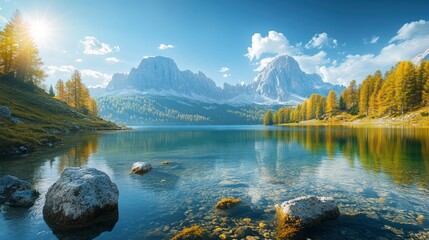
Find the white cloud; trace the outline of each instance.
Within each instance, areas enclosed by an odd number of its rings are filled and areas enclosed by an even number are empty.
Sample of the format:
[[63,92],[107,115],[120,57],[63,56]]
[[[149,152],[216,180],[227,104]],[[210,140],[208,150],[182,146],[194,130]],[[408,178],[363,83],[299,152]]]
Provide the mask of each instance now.
[[113,46],[113,48],[115,52],[119,52],[120,51],[120,47],[118,46]]
[[96,71],[88,69],[85,69],[81,71],[82,78],[89,77],[94,79],[97,80],[95,84],[95,82],[91,82],[91,84],[87,84],[89,88],[90,87],[103,87],[107,86],[107,85],[111,79],[112,75]]
[[227,78],[231,76],[232,75],[228,73],[224,73],[222,76],[225,78]]
[[416,21],[404,24],[398,31],[396,36],[395,36],[388,42],[391,43],[397,41],[409,40],[416,37],[429,35],[429,21],[421,20],[417,21]]
[[109,57],[105,59],[107,62],[116,63],[120,61],[118,58],[114,57]]
[[373,44],[377,43],[380,37],[378,36],[374,36],[376,35],[372,36],[372,37],[370,41],[371,44]]
[[[422,30],[424,28],[422,21],[406,23],[392,39],[396,43],[391,43],[380,50],[379,54],[347,55],[345,60],[335,66],[321,67],[319,71],[325,81],[329,81],[335,83],[347,84],[354,79],[360,82],[369,74],[373,74],[377,70],[386,71],[400,61],[411,60],[416,56],[429,48],[429,31],[424,34],[420,33],[416,33],[413,27]],[[424,24],[428,27],[429,23],[427,20]]]
[[170,44],[164,44],[162,42],[158,48],[161,50],[164,50],[172,48],[174,48],[174,46]]
[[370,40],[366,39],[366,38],[362,41],[364,41],[364,44],[373,44],[377,43],[380,38],[379,36],[373,35]]
[[[313,55],[300,54],[297,47],[292,47],[292,52],[287,52],[280,42],[284,43],[286,38],[282,33],[273,32],[271,37],[262,38],[260,34],[254,34],[252,38],[252,47],[248,48],[247,57],[251,60],[260,58],[259,62],[251,64],[259,65],[254,71],[260,71],[268,65],[275,57],[272,56],[261,58],[261,55],[269,53],[275,56],[286,54],[293,56],[298,62],[302,70],[308,73],[316,73],[320,75],[324,81],[336,84],[342,84],[346,85],[353,79],[360,83],[368,74],[373,74],[376,70],[387,71],[399,61],[411,60],[417,55],[429,48],[429,21],[421,20],[404,24],[398,31],[396,35],[392,37],[389,44],[385,46],[377,53],[350,54],[346,55],[346,51],[337,53],[346,57],[342,59],[331,60],[325,51],[320,51]],[[335,39],[329,38],[327,34],[322,33],[316,34],[310,42],[306,44],[306,48],[321,48],[325,46],[335,47],[338,43]],[[377,43],[381,37],[373,35],[366,43]],[[277,42],[272,39],[279,39]],[[287,46],[291,46],[287,41]]]
[[316,54],[311,56],[309,55],[299,55],[294,57],[297,61],[299,63],[300,67],[304,72],[309,73],[313,73],[317,72],[320,67],[325,65],[329,63],[330,61],[327,57],[327,56],[326,52],[322,51],[320,51]]
[[83,60],[79,58],[74,61],[80,63],[83,62]]
[[[84,47],[84,54],[93,55],[104,55],[112,52],[112,48],[106,43],[101,42],[94,37],[92,36],[87,36],[82,40],[80,42]],[[119,48],[117,45],[115,48],[115,50],[117,46],[119,50]]]
[[230,69],[227,67],[221,67],[219,71],[219,72],[224,73],[229,71]]
[[331,47],[336,47],[338,44],[336,39],[330,38],[329,38],[327,33],[323,32],[324,33],[315,34],[311,40],[305,45],[305,48],[309,49],[313,48],[317,48],[320,49],[324,46]]
[[293,46],[290,45],[288,39],[281,33],[274,31],[269,31],[267,36],[263,38],[260,33],[253,34],[252,39],[252,43],[251,47],[248,47],[246,56],[251,60],[258,59],[264,54],[268,53],[269,54],[274,54],[276,55],[281,54],[285,54],[292,55],[297,52],[297,49]]
[[58,66],[50,65],[45,67],[45,71],[48,76],[51,76],[57,73],[57,72],[64,73],[71,73],[77,68],[71,65],[64,65]]

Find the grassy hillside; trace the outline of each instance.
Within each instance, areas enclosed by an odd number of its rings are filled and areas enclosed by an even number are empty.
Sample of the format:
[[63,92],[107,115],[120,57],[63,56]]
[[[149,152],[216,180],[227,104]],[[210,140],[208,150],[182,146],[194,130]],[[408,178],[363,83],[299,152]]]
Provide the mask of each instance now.
[[60,134],[75,131],[120,129],[115,124],[96,117],[90,117],[82,114],[69,107],[64,103],[51,97],[42,90],[17,82],[15,79],[4,76],[0,76],[0,106],[6,106],[10,111],[13,119],[0,118],[0,155],[19,154],[30,152],[43,146],[53,146],[61,141]]

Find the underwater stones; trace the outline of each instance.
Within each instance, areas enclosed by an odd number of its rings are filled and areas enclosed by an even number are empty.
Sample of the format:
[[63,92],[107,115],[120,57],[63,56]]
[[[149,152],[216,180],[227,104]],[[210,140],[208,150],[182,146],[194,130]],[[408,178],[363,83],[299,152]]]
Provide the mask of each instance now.
[[117,186],[112,182],[107,174],[94,168],[78,167],[69,167],[64,170],[59,178],[48,190],[43,211],[44,218],[47,223],[54,231],[64,231],[81,228],[90,227],[96,224],[100,224],[109,225],[109,229],[113,228],[118,219],[118,202],[119,192]]
[[167,165],[171,163],[168,161],[162,161],[161,164],[163,165]]
[[39,194],[36,190],[33,189],[32,185],[28,182],[20,179],[14,176],[6,175],[0,179],[0,203],[5,203],[12,207],[31,207],[34,203],[37,198],[38,198]]
[[279,218],[278,227],[279,231],[278,235],[285,237],[293,237],[304,228],[308,228],[328,220],[337,219],[340,215],[340,213],[337,205],[332,197],[326,197],[304,196],[283,202],[281,205],[276,205],[278,220]]
[[241,202],[241,199],[231,198],[223,198],[217,203],[215,207],[218,209],[224,210],[229,209],[237,205]]
[[150,172],[152,170],[152,166],[149,163],[145,162],[137,162],[132,165],[131,173],[135,174],[139,174],[141,175]]

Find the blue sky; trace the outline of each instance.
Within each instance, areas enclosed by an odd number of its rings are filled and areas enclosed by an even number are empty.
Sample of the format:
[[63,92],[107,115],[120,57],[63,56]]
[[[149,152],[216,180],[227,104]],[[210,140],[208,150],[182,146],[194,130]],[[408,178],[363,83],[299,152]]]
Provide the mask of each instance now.
[[47,28],[48,36],[40,38],[37,42],[47,73],[46,85],[54,84],[58,78],[67,79],[75,67],[81,71],[85,82],[88,86],[105,86],[115,72],[129,72],[132,67],[136,67],[144,57],[161,55],[173,58],[180,69],[203,72],[220,86],[225,82],[232,84],[252,82],[262,68],[276,55],[285,54],[295,56],[304,72],[321,74],[324,81],[345,85],[354,78],[359,82],[367,75],[378,69],[387,70],[398,61],[409,60],[429,47],[429,1],[320,1],[308,0],[286,1],[249,1],[239,0],[211,1],[183,0],[131,1],[37,0],[0,0],[0,27],[4,25],[18,8],[31,23],[39,22]]

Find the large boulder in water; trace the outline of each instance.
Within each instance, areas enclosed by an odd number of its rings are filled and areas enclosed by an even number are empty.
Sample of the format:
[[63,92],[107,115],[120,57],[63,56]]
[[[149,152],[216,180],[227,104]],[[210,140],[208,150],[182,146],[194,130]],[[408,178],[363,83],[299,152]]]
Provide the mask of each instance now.
[[20,179],[14,176],[7,175],[0,178],[0,203],[5,203],[10,206],[15,207],[31,207],[39,195],[37,191],[33,189],[32,185],[28,182]]
[[80,228],[91,227],[96,224],[106,223],[114,226],[118,219],[118,202],[119,192],[117,186],[112,182],[107,174],[94,168],[79,167],[71,167],[65,169],[61,175],[60,179],[55,182],[48,190],[45,203],[43,210],[44,219],[54,231],[65,231]]
[[138,174],[144,174],[150,172],[152,169],[152,165],[146,162],[137,162],[132,165],[131,173]]
[[313,226],[325,221],[335,219],[340,216],[340,212],[335,200],[331,197],[304,196],[287,201],[283,202],[280,206],[276,204],[277,211],[285,215],[289,219],[293,219],[300,222],[301,227],[307,228]]

